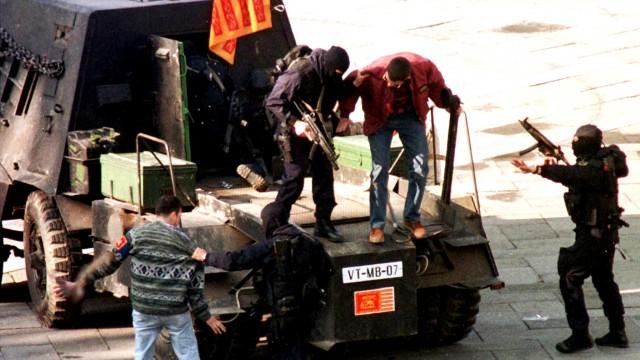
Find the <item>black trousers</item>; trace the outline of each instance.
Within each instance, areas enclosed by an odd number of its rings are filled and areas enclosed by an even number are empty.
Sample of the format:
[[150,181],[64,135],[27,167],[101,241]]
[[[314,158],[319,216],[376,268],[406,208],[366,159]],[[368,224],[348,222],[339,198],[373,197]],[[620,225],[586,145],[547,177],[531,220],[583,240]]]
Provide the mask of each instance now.
[[609,319],[610,330],[617,330],[624,329],[624,308],[618,286],[614,279],[613,268],[613,263],[615,247],[613,240],[617,240],[617,232],[606,233],[600,239],[592,236],[590,227],[579,226],[575,229],[576,235],[575,243],[570,247],[560,249],[558,261],[558,271],[560,278],[560,290],[564,301],[568,324],[574,333],[584,334],[588,333],[589,319],[586,307],[582,287],[585,279],[591,275],[593,284],[603,304],[604,315]]
[[317,219],[330,219],[332,211],[336,204],[333,185],[334,181],[332,165],[318,146],[315,151],[312,159],[308,159],[312,143],[305,138],[296,137],[295,135],[291,135],[289,142],[291,150],[291,162],[285,161],[284,166],[284,173],[281,186],[276,197],[275,201],[284,207],[288,219],[292,207],[299,197],[304,187],[304,180],[307,166],[310,162],[312,177],[312,189],[313,199],[316,206],[314,214]]
[[276,341],[271,343],[272,355],[273,359],[278,360],[306,360],[306,353],[305,353],[303,337],[299,332],[293,332],[287,337]]

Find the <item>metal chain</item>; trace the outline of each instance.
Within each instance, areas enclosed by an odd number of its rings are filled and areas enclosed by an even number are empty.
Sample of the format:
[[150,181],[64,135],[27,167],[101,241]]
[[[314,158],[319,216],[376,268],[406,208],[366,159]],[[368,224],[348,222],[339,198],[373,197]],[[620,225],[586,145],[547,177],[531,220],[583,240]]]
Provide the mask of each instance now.
[[35,54],[16,42],[8,32],[2,27],[0,27],[0,58],[10,56],[21,62],[26,69],[33,70],[53,78],[59,78],[64,72],[64,62],[61,60],[49,60],[46,56]]

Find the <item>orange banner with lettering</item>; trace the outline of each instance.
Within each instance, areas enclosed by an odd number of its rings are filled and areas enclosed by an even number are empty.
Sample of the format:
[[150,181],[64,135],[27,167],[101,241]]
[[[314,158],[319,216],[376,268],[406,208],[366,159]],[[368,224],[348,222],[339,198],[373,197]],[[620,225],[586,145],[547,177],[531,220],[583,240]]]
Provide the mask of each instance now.
[[211,51],[231,64],[234,63],[237,41],[239,37],[254,33],[272,27],[271,17],[270,0],[213,0],[209,46]]

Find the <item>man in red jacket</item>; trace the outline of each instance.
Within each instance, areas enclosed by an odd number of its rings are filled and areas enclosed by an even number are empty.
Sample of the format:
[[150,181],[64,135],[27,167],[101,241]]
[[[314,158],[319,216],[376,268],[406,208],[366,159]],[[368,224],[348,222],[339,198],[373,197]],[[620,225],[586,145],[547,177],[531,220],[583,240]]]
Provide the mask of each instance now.
[[409,186],[404,209],[404,221],[417,239],[426,237],[427,233],[420,221],[420,208],[428,171],[428,153],[425,124],[428,107],[428,99],[432,100],[436,106],[449,110],[453,108],[458,114],[461,110],[459,100],[447,87],[439,70],[430,60],[413,53],[405,52],[382,57],[359,71],[354,71],[346,78],[346,82],[353,84],[349,93],[340,103],[341,122],[336,130],[340,132],[349,124],[348,117],[354,109],[358,99],[362,98],[362,105],[365,116],[363,131],[368,137],[372,156],[373,168],[371,174],[370,211],[370,230],[369,241],[376,244],[384,242],[384,230],[388,194],[387,185],[390,159],[389,155],[390,145],[394,131],[398,133],[410,163]]

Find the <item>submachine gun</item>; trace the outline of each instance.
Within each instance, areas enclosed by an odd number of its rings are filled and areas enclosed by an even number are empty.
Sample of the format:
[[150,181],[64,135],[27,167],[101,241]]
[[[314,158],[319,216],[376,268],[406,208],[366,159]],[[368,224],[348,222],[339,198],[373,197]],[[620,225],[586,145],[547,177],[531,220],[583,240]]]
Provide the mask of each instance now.
[[537,148],[540,152],[546,156],[553,157],[559,161],[563,161],[566,165],[570,165],[568,161],[564,155],[560,146],[556,145],[552,142],[537,129],[532,125],[528,121],[528,117],[523,120],[519,120],[519,122],[526,131],[536,140],[536,144],[533,145],[519,152],[519,157],[530,152]]
[[318,146],[320,147],[332,165],[333,169],[337,171],[339,167],[337,163],[338,156],[335,152],[330,139],[331,138],[324,124],[324,120],[320,112],[315,110],[308,104],[303,101],[293,101],[294,105],[301,116],[301,121],[304,121],[307,125],[310,131],[313,144],[309,155],[309,159],[312,159]]

